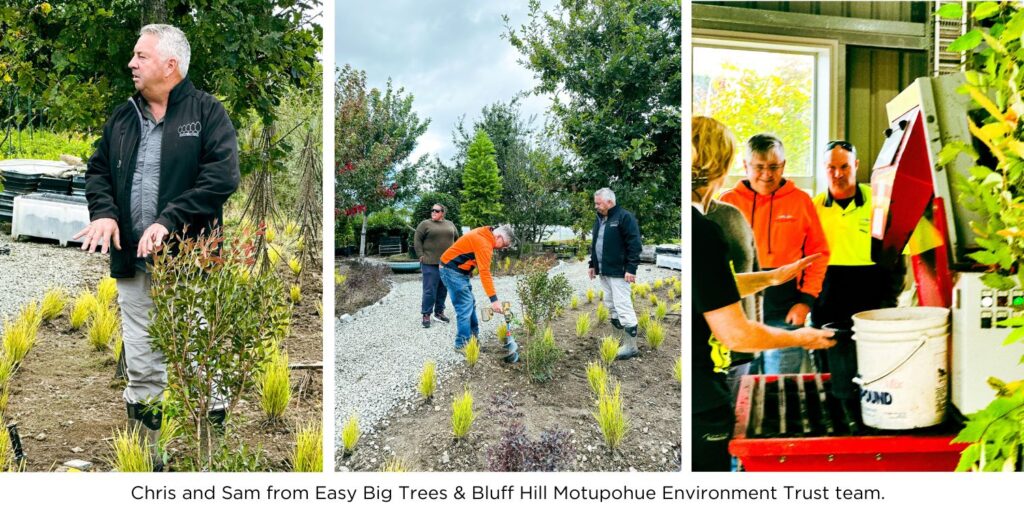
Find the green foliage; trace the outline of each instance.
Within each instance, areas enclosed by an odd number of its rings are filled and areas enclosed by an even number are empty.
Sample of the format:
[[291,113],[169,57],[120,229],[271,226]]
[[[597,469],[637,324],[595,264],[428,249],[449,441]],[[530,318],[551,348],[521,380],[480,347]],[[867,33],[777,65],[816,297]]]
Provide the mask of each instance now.
[[470,228],[496,224],[499,220],[502,212],[501,198],[502,194],[502,180],[498,173],[494,146],[486,132],[479,129],[468,149],[465,170],[462,175],[463,187],[461,194],[461,204],[463,220]]
[[417,389],[422,397],[429,400],[433,397],[436,387],[436,363],[432,360],[428,360],[424,365],[420,377]]
[[682,364],[681,357],[677,357],[673,366],[673,376],[676,381],[681,384],[682,382]]
[[12,367],[17,367],[22,361],[35,344],[41,319],[36,302],[33,301],[24,306],[14,321],[4,319],[2,345],[4,357],[9,361]]
[[352,454],[361,435],[357,416],[353,413],[349,418],[342,430],[341,437],[343,450],[345,454]]
[[[366,73],[345,65],[340,72],[336,88],[336,150],[337,172],[335,179],[336,211],[348,217],[362,215],[365,230],[365,215],[407,198],[417,191],[417,174],[427,161],[425,155],[415,162],[404,164],[415,148],[417,138],[428,130],[429,120],[421,120],[413,108],[414,97],[402,88],[395,89],[389,79],[383,91],[376,88],[367,90]],[[364,247],[360,254],[365,256]]]
[[[251,266],[256,262],[255,234],[245,229],[234,230],[226,237],[219,229],[196,239],[178,239],[164,247],[154,255],[151,295],[154,301],[149,331],[153,346],[165,354],[169,380],[168,389],[172,398],[181,403],[183,428],[194,442],[190,445],[201,468],[209,468],[216,452],[215,445],[200,441],[212,437],[207,415],[215,395],[227,397],[224,409],[229,416],[246,392],[255,386],[259,374],[270,358],[275,343],[290,321],[291,311],[282,283],[274,271]],[[171,255],[168,245],[176,245],[177,254]]]
[[681,169],[681,3],[675,0],[653,0],[642,2],[587,2],[560,0],[552,11],[544,12],[539,1],[530,1],[529,22],[518,29],[508,26],[505,36],[522,55],[521,63],[540,81],[534,92],[555,97],[550,111],[559,124],[550,131],[578,160],[578,171],[569,175],[570,189],[589,195],[611,183],[620,203],[637,213],[644,235],[657,240],[680,237]]
[[60,288],[57,288],[47,291],[42,300],[40,307],[40,314],[44,322],[48,322],[54,320],[62,314],[67,302],[68,296],[66,291]]
[[105,277],[100,280],[97,286],[97,290],[96,297],[100,304],[109,307],[116,301],[117,295],[117,288],[116,279],[109,277]]
[[68,155],[80,158],[85,162],[91,155],[96,137],[85,136],[70,132],[62,133],[56,133],[43,130],[23,130],[12,132],[9,136],[5,133],[2,139],[6,138],[6,143],[0,143],[0,158],[58,160],[61,155]]
[[605,392],[600,395],[597,404],[597,410],[593,413],[609,450],[614,451],[621,443],[629,429],[629,422],[623,410],[621,398],[621,385],[616,383],[613,392],[609,392],[608,387],[605,388]]
[[84,291],[79,294],[74,303],[69,319],[72,330],[78,330],[91,318],[100,304],[93,294],[87,291]]
[[296,443],[292,458],[292,467],[293,472],[312,472],[319,473],[323,471],[323,455],[322,430],[319,421],[312,421],[301,428],[296,434]]
[[452,406],[452,433],[456,439],[463,439],[468,433],[476,416],[473,411],[473,395],[467,387],[461,396],[456,396],[453,401]]
[[599,302],[595,313],[596,315],[596,320],[599,325],[607,322],[610,316],[610,312],[603,302]]
[[10,392],[10,388],[9,384],[0,384],[0,420],[5,416],[7,408],[9,402]]
[[138,428],[122,430],[116,430],[112,442],[114,456],[110,463],[119,473],[146,472],[153,472],[153,466],[146,440]]
[[0,352],[0,387],[4,386],[9,382],[15,371],[15,363],[5,351]]
[[378,472],[409,472],[413,471],[411,465],[401,457],[393,456],[386,459],[379,469]]
[[609,336],[602,339],[602,341],[599,347],[599,355],[602,362],[608,367],[616,360],[616,356],[620,347],[620,340],[611,336]]
[[289,359],[287,353],[272,350],[271,357],[264,366],[262,372],[258,378],[257,385],[260,405],[270,421],[276,421],[282,418],[291,398]]
[[507,338],[508,332],[508,327],[506,323],[501,322],[496,329],[496,335],[499,342],[505,343]]
[[574,310],[578,309],[579,303],[579,299],[577,295],[573,294],[573,295],[570,300],[570,309]]
[[0,428],[0,472],[13,471],[15,468],[14,452],[8,430],[5,428]]
[[578,337],[582,337],[589,333],[591,326],[591,318],[589,313],[583,313],[578,316],[576,322],[576,333]]
[[478,360],[480,352],[480,346],[476,336],[471,336],[470,340],[463,349],[463,351],[467,364],[470,368],[474,367]]
[[588,288],[585,293],[588,305],[594,301],[595,295],[595,290],[592,288]]
[[654,318],[657,322],[663,321],[668,312],[668,307],[667,303],[659,300],[655,305]]
[[456,227],[461,229],[462,225],[460,204],[456,197],[447,193],[441,192],[423,192],[420,196],[412,211],[411,224],[418,225],[419,221],[430,219],[430,210],[434,204],[441,204],[446,208],[445,219],[451,221]]
[[[144,2],[128,2],[117,0],[91,0],[53,3],[52,11],[43,12],[34,0],[15,0],[13,5],[0,9],[0,26],[4,27],[0,41],[0,96],[7,98],[9,90],[15,90],[22,108],[17,115],[0,107],[0,118],[11,116],[20,127],[29,122],[82,133],[97,133],[114,106],[135,92],[127,67],[143,21]],[[199,87],[222,99],[236,127],[252,110],[267,121],[274,117],[274,109],[289,86],[310,87],[319,83],[323,72],[318,60],[322,30],[312,15],[319,0],[298,3],[291,0],[254,2],[247,0],[208,0],[199,5],[168,2],[165,19],[145,21],[168,23],[183,29],[191,45],[191,65],[187,76]],[[28,103],[32,102],[34,119],[27,119]]]
[[525,353],[526,368],[532,380],[536,382],[545,382],[552,379],[555,366],[563,354],[562,350],[556,345],[552,329],[548,327],[541,336],[530,341],[526,346]]
[[645,331],[645,336],[650,347],[655,350],[658,350],[665,338],[664,329],[660,321],[655,321],[650,323]]
[[605,393],[608,381],[608,375],[606,367],[597,361],[588,363],[586,370],[587,379],[591,389],[598,397]]
[[551,321],[557,308],[566,302],[573,292],[567,278],[561,274],[550,276],[546,271],[537,271],[517,278],[517,291],[523,306],[525,316],[532,320],[538,326],[545,326]]

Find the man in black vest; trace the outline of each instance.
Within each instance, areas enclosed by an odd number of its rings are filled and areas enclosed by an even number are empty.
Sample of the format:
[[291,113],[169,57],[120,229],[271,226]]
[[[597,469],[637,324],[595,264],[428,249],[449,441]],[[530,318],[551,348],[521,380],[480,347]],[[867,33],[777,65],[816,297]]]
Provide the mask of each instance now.
[[625,330],[626,336],[617,354],[617,359],[628,359],[640,354],[637,345],[637,318],[633,308],[630,283],[635,282],[642,247],[640,233],[636,218],[632,213],[616,205],[615,193],[610,188],[603,188],[594,193],[594,204],[598,214],[593,227],[589,276],[591,280],[600,275],[601,286],[604,292],[604,304],[610,311],[612,325],[616,328]]
[[[220,224],[223,205],[238,186],[240,178],[236,133],[222,105],[214,97],[195,88],[187,77],[191,47],[181,30],[168,25],[148,25],[142,28],[129,65],[137,94],[114,110],[88,163],[86,187],[91,223],[74,237],[83,241],[82,250],[111,252],[110,275],[117,279],[118,299],[122,317],[124,355],[128,382],[123,394],[131,423],[144,433],[158,468],[160,460],[155,452],[161,421],[159,402],[167,382],[164,354],[152,347],[148,333],[149,313],[154,304],[149,294],[151,279],[146,267],[147,259],[172,235],[195,236]],[[224,420],[222,409],[210,412],[215,422]]]

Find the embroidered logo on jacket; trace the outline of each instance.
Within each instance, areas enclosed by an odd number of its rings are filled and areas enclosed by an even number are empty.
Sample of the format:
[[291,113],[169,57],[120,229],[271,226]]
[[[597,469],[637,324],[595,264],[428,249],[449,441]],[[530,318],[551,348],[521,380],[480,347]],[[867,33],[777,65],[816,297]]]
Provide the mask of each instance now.
[[178,127],[178,131],[179,137],[199,137],[201,130],[201,123],[197,121],[196,122],[185,124]]

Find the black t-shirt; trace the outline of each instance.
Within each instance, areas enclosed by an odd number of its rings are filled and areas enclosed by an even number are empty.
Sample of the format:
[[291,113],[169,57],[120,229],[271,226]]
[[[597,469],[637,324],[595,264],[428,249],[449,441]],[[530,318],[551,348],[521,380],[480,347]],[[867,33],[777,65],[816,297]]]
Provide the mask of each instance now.
[[693,278],[692,366],[693,408],[695,413],[730,404],[730,392],[727,384],[728,350],[718,341],[712,338],[712,334],[703,314],[741,301],[727,258],[728,247],[721,229],[718,225],[704,217],[695,207],[692,218],[693,246],[692,274]]

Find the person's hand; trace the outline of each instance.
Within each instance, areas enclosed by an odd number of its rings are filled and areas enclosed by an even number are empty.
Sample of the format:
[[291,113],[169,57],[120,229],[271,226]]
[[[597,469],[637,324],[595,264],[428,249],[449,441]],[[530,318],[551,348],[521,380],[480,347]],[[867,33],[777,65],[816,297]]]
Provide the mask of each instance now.
[[424,263],[424,257],[422,256],[419,257],[419,262],[422,263]]
[[793,305],[786,316],[785,321],[791,325],[802,326],[805,324],[806,318],[810,311],[810,307],[802,303],[798,303]]
[[593,280],[595,277],[595,269],[593,268],[588,268],[588,275],[589,279]]
[[77,240],[82,239],[82,243],[81,250],[93,253],[97,247],[101,247],[101,254],[107,254],[112,239],[114,248],[120,250],[121,248],[119,237],[119,229],[116,219],[104,218],[93,221],[85,228],[72,237],[73,240]]
[[823,256],[820,252],[803,258],[792,263],[781,266],[772,271],[771,285],[774,286],[790,281],[798,276],[808,267]]
[[636,280],[636,276],[633,274],[629,273],[625,273],[624,278],[624,280],[628,283],[634,283]]
[[166,227],[159,223],[155,223],[148,227],[144,232],[139,243],[136,256],[140,258],[146,257],[159,248],[169,233]]
[[498,314],[503,314],[504,312],[502,305],[497,301],[495,301],[491,303],[491,310]]
[[800,346],[806,349],[811,350],[825,349],[830,348],[836,344],[836,340],[832,337],[835,333],[832,331],[805,327],[792,332],[800,338],[801,342]]

